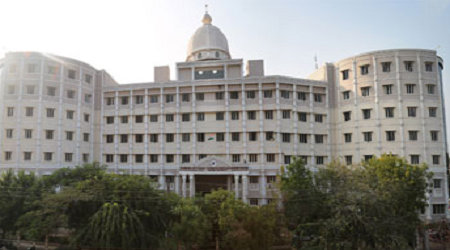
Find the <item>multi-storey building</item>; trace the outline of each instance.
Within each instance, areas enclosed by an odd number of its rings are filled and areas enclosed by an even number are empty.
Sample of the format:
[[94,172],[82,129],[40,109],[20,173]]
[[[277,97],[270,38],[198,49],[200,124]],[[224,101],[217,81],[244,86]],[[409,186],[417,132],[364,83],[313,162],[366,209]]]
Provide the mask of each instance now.
[[302,157],[308,165],[315,168],[328,163],[335,158],[351,164],[385,153],[391,153],[405,158],[413,164],[427,163],[434,174],[433,189],[425,216],[431,218],[446,215],[448,197],[446,171],[446,137],[442,74],[443,63],[433,50],[411,49],[388,50],[365,53],[334,63],[327,63],[306,79],[264,74],[263,60],[248,61],[245,75],[243,59],[232,59],[226,38],[220,30],[211,24],[212,18],[206,13],[202,25],[195,33],[189,42],[186,62],[177,63],[175,80],[170,80],[169,67],[155,67],[155,82],[119,85],[103,70],[97,70],[86,63],[58,56],[39,53],[21,52],[9,53],[1,60],[0,145],[1,149],[0,168],[6,169],[33,171],[44,176],[61,167],[70,166],[96,161],[106,165],[111,172],[146,175],[156,179],[161,188],[187,196],[208,192],[218,187],[234,191],[238,197],[253,205],[270,203],[276,196],[273,183],[281,165],[289,164],[293,156]]

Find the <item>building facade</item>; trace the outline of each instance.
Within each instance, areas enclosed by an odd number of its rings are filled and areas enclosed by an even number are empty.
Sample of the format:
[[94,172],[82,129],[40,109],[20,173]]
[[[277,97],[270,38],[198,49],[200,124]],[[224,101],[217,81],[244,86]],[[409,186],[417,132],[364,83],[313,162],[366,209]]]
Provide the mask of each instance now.
[[293,156],[302,157],[310,167],[317,168],[335,159],[351,164],[385,153],[390,153],[403,157],[413,164],[427,163],[434,174],[433,191],[429,196],[429,206],[423,216],[429,219],[447,216],[446,132],[442,72],[444,63],[434,50],[404,49],[369,52],[334,63],[327,63],[306,79],[264,74],[263,60],[248,61],[245,66],[242,59],[232,59],[226,38],[218,27],[212,25],[212,17],[205,13],[202,25],[195,33],[189,42],[186,62],[177,63],[176,70],[177,80],[170,80],[170,67],[155,67],[154,82],[134,84],[118,84],[105,70],[97,70],[86,63],[63,57],[33,52],[10,52],[0,62],[0,132],[0,168],[26,171],[46,175],[59,168],[96,161],[108,166],[109,171],[121,174],[140,174],[155,178],[161,188],[187,197],[209,192],[213,189],[221,188],[236,192],[236,196],[253,205],[268,204],[278,197],[273,184],[281,166],[290,163]]

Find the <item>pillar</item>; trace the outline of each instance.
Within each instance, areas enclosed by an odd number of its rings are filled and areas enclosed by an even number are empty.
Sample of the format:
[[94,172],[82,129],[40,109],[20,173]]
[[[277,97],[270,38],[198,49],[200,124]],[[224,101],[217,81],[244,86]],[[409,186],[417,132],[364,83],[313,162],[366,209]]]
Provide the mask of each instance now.
[[239,175],[235,175],[234,177],[235,181],[235,198],[238,199],[239,197]]
[[190,196],[191,198],[195,197],[195,179],[193,174],[192,174],[188,177],[190,177]]
[[227,191],[230,191],[231,193],[232,189],[232,176],[230,175],[228,176],[227,177]]
[[263,204],[261,205],[266,205],[267,203],[267,179],[265,175],[264,174],[260,176],[260,192],[262,199],[261,203]]
[[179,195],[180,193],[180,177],[179,175],[175,175],[174,177],[175,185],[175,193]]
[[182,197],[185,198],[186,198],[186,177],[187,177],[186,175],[182,175]]
[[243,175],[242,178],[242,201],[245,203],[247,203],[247,194],[248,180],[247,182],[248,178],[247,175]]
[[164,190],[165,188],[165,175],[162,174],[158,176],[159,178],[159,189]]

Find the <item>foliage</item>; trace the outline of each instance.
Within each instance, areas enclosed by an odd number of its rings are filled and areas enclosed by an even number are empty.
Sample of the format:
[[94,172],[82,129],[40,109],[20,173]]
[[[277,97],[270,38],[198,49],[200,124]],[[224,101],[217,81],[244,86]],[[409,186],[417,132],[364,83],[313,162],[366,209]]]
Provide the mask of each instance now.
[[171,231],[173,233],[174,237],[179,244],[182,244],[185,249],[191,249],[195,245],[201,244],[204,242],[205,238],[208,233],[208,228],[206,224],[206,217],[198,204],[196,204],[194,200],[190,199],[184,199],[179,201],[179,202],[172,212],[175,217],[173,225]]

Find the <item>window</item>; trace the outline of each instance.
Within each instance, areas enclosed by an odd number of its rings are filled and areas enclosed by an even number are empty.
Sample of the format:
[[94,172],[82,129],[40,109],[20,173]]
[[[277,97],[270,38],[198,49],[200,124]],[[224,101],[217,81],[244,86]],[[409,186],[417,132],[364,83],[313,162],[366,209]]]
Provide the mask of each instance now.
[[109,124],[113,124],[114,122],[114,117],[113,116],[110,116],[106,117],[106,123]]
[[239,92],[235,91],[233,91],[229,93],[230,97],[230,99],[238,99],[239,97]]
[[350,99],[350,91],[344,91],[343,93],[342,91],[343,97],[343,99],[346,100]]
[[346,143],[350,143],[352,140],[352,134],[350,133],[346,133],[345,132],[344,137]]
[[158,103],[158,95],[151,95],[150,98],[150,103]]
[[89,94],[85,94],[85,103],[90,103],[91,101],[92,95]]
[[150,122],[158,122],[158,115],[150,115]]
[[284,158],[284,163],[286,164],[290,164],[291,163],[291,159],[292,157],[288,155],[285,155]]
[[182,96],[182,102],[190,102],[190,98],[191,94],[189,93],[183,93]]
[[127,163],[128,161],[128,155],[124,154],[121,154],[120,157],[120,162],[123,163]]
[[322,94],[314,94],[314,102],[321,103],[322,103]]
[[28,117],[32,117],[33,115],[34,108],[32,107],[26,107],[26,116]]
[[436,117],[437,112],[437,108],[435,107],[429,107],[429,117]]
[[55,66],[48,66],[47,69],[48,74],[54,75],[58,74],[59,68]]
[[395,141],[395,131],[386,131],[386,140],[389,141]]
[[90,120],[90,115],[86,113],[84,115],[84,120],[85,122],[89,122]]
[[[266,183],[275,183],[276,181],[276,176],[267,176],[266,179]],[[275,156],[274,153],[273,156]],[[275,161],[275,160],[276,159],[272,160]]]
[[197,121],[204,121],[205,119],[205,113],[197,113]]
[[317,156],[316,159],[316,165],[323,165],[324,163],[324,157],[322,156]]
[[106,143],[114,143],[114,135],[106,135]]
[[250,154],[249,157],[249,161],[252,163],[257,163],[258,161],[258,154]]
[[144,117],[143,115],[138,115],[136,116],[135,117],[135,122],[138,123],[143,123]]
[[442,180],[440,179],[433,179],[433,188],[436,189],[441,189],[442,187]]
[[73,140],[73,136],[74,132],[70,131],[66,131],[66,140],[71,141]]
[[200,160],[207,157],[207,155],[205,154],[200,154],[198,155],[199,159]]
[[125,124],[128,123],[128,116],[123,116],[119,117],[121,118],[121,123]]
[[90,84],[92,81],[92,75],[86,74],[85,75],[85,82]]
[[416,113],[417,107],[407,107],[408,115],[408,117],[416,117]]
[[234,132],[230,135],[232,135],[232,141],[240,141],[240,133],[238,132]]
[[384,85],[383,88],[384,86],[384,91],[386,95],[391,95],[393,92],[393,85]]
[[14,116],[14,108],[12,107],[7,107],[7,116],[10,117]]
[[428,72],[432,72],[433,70],[433,62],[425,62],[425,71]]
[[255,99],[256,97],[256,91],[248,91],[246,92],[247,96],[247,99]]
[[106,161],[107,163],[111,163],[114,162],[114,155],[112,154],[107,154],[106,157]]
[[436,131],[430,131],[431,136],[431,140],[434,141],[438,141],[438,133],[440,132]]
[[190,161],[190,155],[186,154],[185,154],[183,155],[182,156],[182,163],[189,163]]
[[440,163],[440,155],[433,155],[432,157],[432,161],[434,165],[439,165]]
[[235,111],[231,112],[232,121],[233,120],[239,120],[239,112],[238,111]]
[[188,113],[184,114],[182,114],[182,122],[189,122],[190,120],[190,114]]
[[115,105],[115,98],[113,97],[107,97],[106,100],[106,105],[109,106]]
[[363,132],[364,140],[366,142],[371,142],[372,140],[372,132]]
[[428,94],[432,95],[435,94],[435,85],[429,84],[427,86],[427,90]]
[[272,90],[264,90],[263,93],[264,98],[272,98]]
[[25,139],[29,139],[33,138],[33,130],[31,129],[25,129]]
[[129,103],[129,97],[128,96],[124,96],[120,98],[121,100],[121,105],[128,105]]
[[65,153],[65,157],[63,158],[65,158],[65,162],[72,162],[73,154],[71,153]]
[[190,134],[188,133],[183,133],[182,136],[182,142],[190,142]]
[[217,142],[221,142],[225,141],[225,133],[217,133],[216,136],[216,140]]
[[151,154],[150,157],[150,162],[153,163],[157,163],[158,161],[158,155],[154,154]]
[[267,154],[266,157],[266,162],[275,162],[275,154]]
[[143,163],[143,158],[144,158],[142,154],[139,154],[135,155],[135,162],[138,163]]
[[8,86],[8,94],[11,95],[15,94],[15,87],[13,86]]
[[360,67],[361,75],[367,75],[369,72],[369,65],[364,65]]
[[290,115],[291,111],[289,110],[283,110],[282,113],[282,118],[285,119],[290,119],[291,118]]
[[391,62],[383,62],[381,63],[382,67],[382,72],[389,73],[387,72],[391,72]]
[[205,133],[197,133],[197,141],[200,142],[205,142]]
[[24,152],[24,160],[26,161],[30,161],[32,157],[32,152]]
[[120,137],[120,143],[128,143],[128,135],[126,134],[121,134]]
[[73,90],[68,90],[67,93],[67,98],[72,99],[76,98],[75,97],[75,93],[77,93]]
[[290,92],[285,90],[281,90],[280,93],[281,97],[285,99],[289,99],[290,97]]
[[274,119],[273,118],[273,111],[265,111],[265,119],[270,120]]
[[266,132],[266,140],[269,141],[274,141],[275,140],[274,133],[275,132]]
[[204,101],[204,93],[196,93],[196,101]]
[[433,214],[445,214],[445,213],[447,206],[446,204],[433,204]]
[[343,70],[342,72],[341,70],[342,76],[342,80],[346,80],[349,79],[349,70]]
[[321,135],[317,134],[313,137],[315,138],[315,143],[319,144],[323,144],[324,142],[324,135]]
[[216,115],[216,120],[219,121],[223,121],[224,119],[224,112],[217,112]]
[[71,79],[76,79],[76,71],[74,70],[69,69],[68,72],[68,78]]
[[299,143],[308,143],[308,135],[306,134],[299,134]]
[[166,114],[166,122],[173,122],[174,120],[174,114]]
[[371,109],[364,109],[362,110],[363,114],[363,118],[366,119],[370,119],[371,117]]
[[408,131],[409,139],[411,141],[417,141],[418,139],[418,131]]
[[174,142],[174,134],[166,134],[166,141],[167,143],[171,143]]
[[347,165],[351,165],[352,163],[352,156],[350,155],[346,156],[345,155],[345,160]]
[[415,84],[406,84],[407,95],[408,94],[413,94],[414,92]]
[[215,95],[216,100],[223,100],[224,98],[224,92],[216,92]]
[[282,142],[289,143],[291,142],[291,134],[289,133],[283,133],[281,134],[282,136]]
[[373,155],[364,155],[364,161],[368,161],[372,159],[373,157]]
[[306,101],[306,99],[307,93],[305,92],[298,92],[297,95],[297,99],[302,101]]
[[35,86],[29,85],[30,86],[26,86],[26,94],[29,94],[30,95],[35,93]]
[[138,104],[143,104],[144,102],[144,96],[138,95],[140,96],[136,96],[135,99],[135,103]]
[[83,138],[84,142],[89,142],[90,138],[90,134],[88,133],[83,133]]
[[367,96],[371,95],[370,94],[370,87],[362,87],[361,90],[361,95],[366,97]]
[[232,157],[232,162],[236,163],[240,162],[240,155],[238,154],[233,154]]
[[67,119],[74,119],[74,115],[75,111],[67,110],[66,115]]
[[47,118],[54,118],[55,113],[55,109],[51,108],[47,108],[46,110],[47,116]]
[[174,101],[174,95],[165,95],[165,99],[166,103],[173,103]]
[[256,112],[254,111],[249,111],[248,110],[247,115],[248,120],[256,120]]
[[6,129],[6,138],[11,139],[13,138],[13,129]]
[[158,134],[150,134],[150,142],[155,143],[159,142],[158,141]]
[[44,160],[47,161],[52,161],[52,159],[53,153],[49,152],[44,152]]
[[418,155],[410,155],[411,164],[419,164],[420,162],[420,156]]
[[307,113],[303,112],[299,112],[298,115],[298,121],[305,122],[307,122]]
[[385,114],[386,118],[393,118],[394,116],[394,108],[392,107],[389,107],[385,108]]
[[249,141],[257,141],[257,137],[258,133],[256,132],[249,132]]
[[30,73],[34,73],[36,72],[37,64],[28,64],[27,67],[27,72]]
[[351,119],[351,111],[347,111],[343,113],[344,117],[344,121],[350,121]]
[[405,69],[406,71],[411,72],[413,71],[413,63],[415,62],[411,61],[404,61]]

